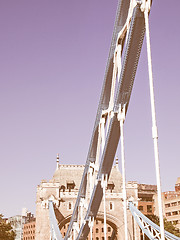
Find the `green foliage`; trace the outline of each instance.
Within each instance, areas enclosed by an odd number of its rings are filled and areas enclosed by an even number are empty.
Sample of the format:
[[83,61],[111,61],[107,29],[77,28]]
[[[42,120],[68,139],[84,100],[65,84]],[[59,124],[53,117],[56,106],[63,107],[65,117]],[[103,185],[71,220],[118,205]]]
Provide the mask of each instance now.
[[[174,225],[165,218],[164,219],[164,229],[169,232],[173,234],[178,237],[180,237],[180,230],[175,227],[175,225]],[[152,221],[159,226],[160,226],[160,224],[159,217],[155,215],[146,215],[146,217],[147,217]]]
[[2,217],[4,216],[1,214],[0,215],[0,240],[14,240],[16,235],[15,234],[15,233],[12,229],[11,225],[8,223],[8,224],[4,221]]

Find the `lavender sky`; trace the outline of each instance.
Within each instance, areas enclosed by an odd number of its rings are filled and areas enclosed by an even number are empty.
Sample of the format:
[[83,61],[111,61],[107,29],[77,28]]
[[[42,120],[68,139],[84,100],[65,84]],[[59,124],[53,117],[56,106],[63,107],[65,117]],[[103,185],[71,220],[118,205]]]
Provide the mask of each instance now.
[[[35,212],[36,186],[44,179],[51,179],[56,167],[56,154],[60,153],[60,164],[85,164],[100,95],[112,34],[117,4],[117,0],[93,0],[89,1],[79,0],[28,0],[0,0],[0,116],[0,159],[1,163],[0,180],[1,197],[0,202],[0,212],[6,217],[21,213],[21,207],[27,207],[30,211]],[[162,185],[163,191],[173,190],[177,177],[180,177],[180,147],[179,143],[180,129],[180,118],[179,101],[180,83],[179,79],[180,31],[179,27],[180,19],[180,1],[154,0],[150,16],[151,42],[157,118],[159,133],[159,149]],[[155,169],[151,131],[151,118],[146,51],[146,43],[143,47],[125,124],[125,147],[127,180],[132,180],[144,183],[155,184]],[[119,148],[116,155],[120,156]]]

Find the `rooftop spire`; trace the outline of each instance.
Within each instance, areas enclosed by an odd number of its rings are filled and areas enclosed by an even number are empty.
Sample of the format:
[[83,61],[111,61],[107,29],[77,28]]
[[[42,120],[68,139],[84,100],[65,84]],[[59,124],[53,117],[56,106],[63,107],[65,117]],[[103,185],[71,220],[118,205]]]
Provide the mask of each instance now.
[[59,169],[59,154],[58,152],[56,159],[56,164],[57,162],[56,169],[56,170]]

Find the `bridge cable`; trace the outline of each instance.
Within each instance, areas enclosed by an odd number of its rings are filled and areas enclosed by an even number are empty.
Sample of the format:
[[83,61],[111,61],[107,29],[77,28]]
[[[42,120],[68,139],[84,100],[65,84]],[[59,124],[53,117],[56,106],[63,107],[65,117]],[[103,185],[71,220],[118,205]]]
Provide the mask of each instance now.
[[158,204],[160,221],[160,225],[161,239],[164,240],[165,237],[164,232],[164,224],[163,219],[162,204],[161,189],[160,170],[159,158],[158,147],[158,134],[156,121],[155,102],[154,91],[153,80],[152,67],[151,52],[150,41],[149,24],[148,13],[150,9],[150,7],[151,1],[149,0],[147,1],[145,0],[142,5],[142,9],[140,10],[144,11],[146,34],[147,49],[148,63],[149,80],[150,94],[151,107],[152,121],[152,136],[154,144],[154,145],[155,165],[156,169],[157,193],[158,191]]

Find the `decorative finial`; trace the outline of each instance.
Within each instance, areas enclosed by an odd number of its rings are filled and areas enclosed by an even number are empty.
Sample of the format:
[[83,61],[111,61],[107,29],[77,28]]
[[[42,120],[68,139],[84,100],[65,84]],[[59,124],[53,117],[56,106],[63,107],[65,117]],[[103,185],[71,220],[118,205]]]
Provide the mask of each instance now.
[[56,170],[59,169],[59,154],[58,152],[56,159],[57,167],[56,165]]

